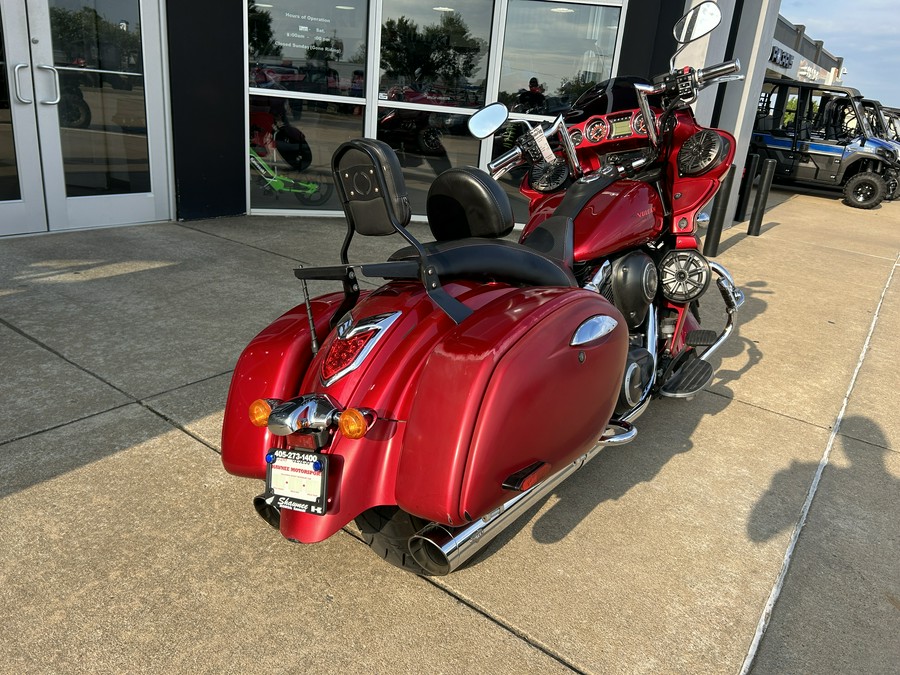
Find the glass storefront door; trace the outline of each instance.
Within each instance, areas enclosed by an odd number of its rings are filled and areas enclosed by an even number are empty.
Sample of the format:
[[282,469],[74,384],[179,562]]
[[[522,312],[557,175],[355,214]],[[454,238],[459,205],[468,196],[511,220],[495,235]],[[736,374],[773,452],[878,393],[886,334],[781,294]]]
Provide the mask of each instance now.
[[[159,6],[151,0],[0,0],[0,53],[3,63],[0,75],[0,235],[4,235],[170,219],[170,206],[163,92]],[[158,65],[145,73],[144,62]]]

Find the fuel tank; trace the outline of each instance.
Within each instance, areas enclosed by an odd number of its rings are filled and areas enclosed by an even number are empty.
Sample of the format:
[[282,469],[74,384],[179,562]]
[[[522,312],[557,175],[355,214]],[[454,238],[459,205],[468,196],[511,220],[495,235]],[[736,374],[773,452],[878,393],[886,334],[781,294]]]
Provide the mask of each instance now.
[[574,219],[574,258],[576,262],[593,260],[629,248],[641,245],[655,239],[662,233],[664,225],[662,201],[656,189],[649,183],[625,179],[609,183],[598,175],[597,179],[573,184],[561,200],[554,196],[538,204],[520,238],[523,242],[539,224],[552,215],[563,215]]

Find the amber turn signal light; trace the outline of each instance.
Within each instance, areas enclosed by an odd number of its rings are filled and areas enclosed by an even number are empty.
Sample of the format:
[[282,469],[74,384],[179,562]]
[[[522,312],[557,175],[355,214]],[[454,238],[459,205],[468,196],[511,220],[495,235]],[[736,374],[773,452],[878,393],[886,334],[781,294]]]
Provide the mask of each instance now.
[[344,437],[352,439],[358,439],[364,437],[376,419],[375,413],[367,409],[362,409],[348,408],[341,413],[339,418],[338,425],[340,431]]
[[249,406],[249,415],[251,423],[257,427],[266,427],[269,416],[272,411],[274,401],[270,399],[257,399]]

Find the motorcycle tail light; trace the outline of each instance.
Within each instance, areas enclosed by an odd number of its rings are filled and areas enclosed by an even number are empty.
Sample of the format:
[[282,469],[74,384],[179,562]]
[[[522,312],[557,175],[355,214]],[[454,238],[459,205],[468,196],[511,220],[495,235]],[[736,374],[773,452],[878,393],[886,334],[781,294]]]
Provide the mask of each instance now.
[[378,333],[378,329],[372,329],[344,338],[338,338],[333,341],[326,356],[322,369],[322,375],[327,384],[336,379],[341,375],[350,370],[367,345]]
[[257,399],[249,406],[249,415],[251,423],[255,426],[260,427],[265,427],[274,406],[280,403],[280,401],[269,399]]
[[364,436],[374,423],[376,416],[373,411],[366,409],[362,410],[353,408],[348,408],[341,413],[338,424],[339,429],[344,437],[352,439],[358,439]]
[[360,366],[390,326],[401,316],[401,312],[393,312],[363,318],[354,323],[353,317],[349,313],[336,328],[336,336],[329,346],[322,365],[321,374],[325,386],[329,386],[342,377]]

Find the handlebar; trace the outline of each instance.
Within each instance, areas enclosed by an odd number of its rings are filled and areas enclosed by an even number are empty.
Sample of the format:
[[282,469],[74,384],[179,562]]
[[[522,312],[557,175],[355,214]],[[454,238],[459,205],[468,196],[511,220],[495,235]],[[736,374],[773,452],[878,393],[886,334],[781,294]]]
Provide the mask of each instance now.
[[736,59],[704,68],[698,69],[696,72],[697,83],[701,86],[715,79],[735,73],[740,70],[740,63],[738,59]]

